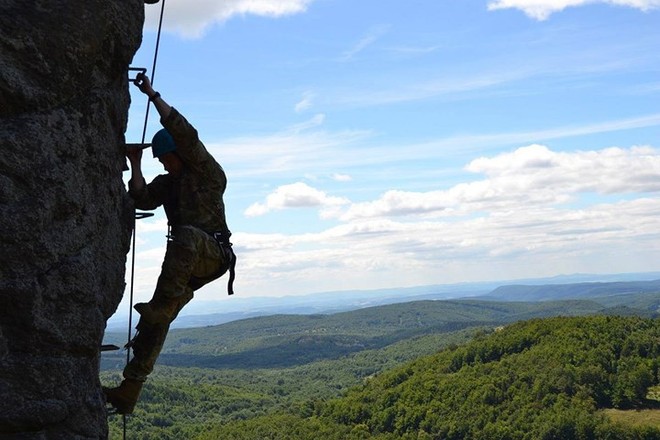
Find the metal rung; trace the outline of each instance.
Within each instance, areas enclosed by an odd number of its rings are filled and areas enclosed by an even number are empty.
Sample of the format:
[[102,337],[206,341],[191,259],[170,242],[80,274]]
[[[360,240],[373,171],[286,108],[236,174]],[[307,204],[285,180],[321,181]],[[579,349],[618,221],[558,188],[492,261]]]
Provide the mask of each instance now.
[[[125,145],[127,149],[131,148],[135,148],[144,149],[151,147],[151,143],[126,143]],[[123,169],[123,171],[127,171],[130,169],[128,165],[128,161],[126,159]]]
[[127,143],[125,144],[127,148],[134,148],[145,149],[151,147],[152,144],[150,143]]
[[154,216],[154,213],[150,212],[136,212],[135,215],[135,219],[142,219]]
[[139,73],[146,74],[147,70],[146,68],[141,68],[129,67],[128,70],[130,72],[139,72],[136,76],[135,78],[128,78],[132,81],[136,81],[135,80],[139,74]]

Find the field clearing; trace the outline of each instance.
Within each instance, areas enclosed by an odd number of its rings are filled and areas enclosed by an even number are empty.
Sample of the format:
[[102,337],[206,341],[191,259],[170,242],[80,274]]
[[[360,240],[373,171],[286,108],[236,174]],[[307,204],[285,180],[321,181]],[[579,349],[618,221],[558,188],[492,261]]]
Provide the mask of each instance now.
[[635,426],[645,426],[660,427],[660,409],[625,410],[611,409],[607,409],[603,412],[613,421],[627,424]]

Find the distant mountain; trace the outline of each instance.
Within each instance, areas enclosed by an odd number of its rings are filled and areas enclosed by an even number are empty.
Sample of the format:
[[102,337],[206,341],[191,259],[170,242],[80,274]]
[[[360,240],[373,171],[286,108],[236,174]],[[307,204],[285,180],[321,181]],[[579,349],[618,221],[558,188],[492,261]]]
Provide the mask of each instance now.
[[[510,302],[467,299],[463,300],[417,301],[364,308],[356,310],[331,314],[281,314],[242,319],[214,326],[171,330],[159,360],[160,365],[212,368],[254,368],[295,366],[322,359],[332,359],[352,353],[382,348],[398,342],[426,335],[455,332],[469,328],[486,327],[490,328],[518,321],[554,316],[615,315],[622,316],[636,316],[649,318],[657,316],[660,294],[633,293],[625,295],[610,295],[601,302],[599,298],[550,301],[516,301]],[[107,333],[105,343],[122,344],[126,336],[120,333]],[[122,355],[110,354],[105,357],[111,366],[121,359]]]
[[[528,300],[521,297],[513,298],[505,291],[497,292],[498,288],[505,286],[525,286],[517,292],[530,296],[531,301],[554,299],[544,294],[543,299],[528,293],[531,286],[547,287],[571,284],[603,284],[623,282],[644,282],[644,280],[660,280],[660,272],[641,273],[603,274],[573,274],[542,278],[435,285],[382,289],[325,292],[296,296],[270,297],[241,297],[239,292],[231,298],[214,301],[203,300],[203,293],[185,307],[171,328],[187,328],[214,325],[252,317],[282,314],[328,314],[382,305],[425,300],[441,300],[465,298],[480,298],[494,300]],[[124,331],[127,327],[127,315],[120,311],[108,321],[107,332]],[[571,295],[556,298],[574,298]],[[602,285],[604,293],[608,286]],[[616,293],[625,293],[618,289]]]
[[582,299],[603,298],[635,293],[656,293],[660,300],[660,279],[648,281],[606,282],[597,282],[535,286],[531,285],[509,285],[498,287],[484,297],[500,301],[542,301],[568,299]]

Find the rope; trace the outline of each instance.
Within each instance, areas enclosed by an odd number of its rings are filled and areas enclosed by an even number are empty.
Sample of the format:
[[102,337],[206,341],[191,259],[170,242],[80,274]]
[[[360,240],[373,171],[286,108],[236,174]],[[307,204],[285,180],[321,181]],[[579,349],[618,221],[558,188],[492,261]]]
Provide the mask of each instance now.
[[[132,236],[131,278],[130,298],[129,303],[128,334],[126,361],[126,365],[129,364],[131,351],[130,343],[132,338],[132,325],[134,294],[135,264],[136,227],[134,225]],[[160,42],[161,34],[165,5],[165,0],[161,0],[161,7],[153,61],[151,72],[151,83],[153,84],[155,77],[156,68]],[[147,97],[147,103],[143,128],[141,143],[144,144],[147,130],[150,106],[150,101]],[[126,414],[122,415],[123,427],[123,440],[127,439],[127,419]],[[134,219],[137,217],[135,209],[133,215]]]
[[[159,49],[161,34],[164,11],[165,4],[165,0],[161,0],[161,8],[158,29],[157,33],[156,44],[154,52],[154,56],[151,73],[151,82],[153,86],[155,79],[156,67]],[[147,105],[142,135],[141,142],[144,144],[148,122],[149,113],[150,107],[150,102],[147,97]]]

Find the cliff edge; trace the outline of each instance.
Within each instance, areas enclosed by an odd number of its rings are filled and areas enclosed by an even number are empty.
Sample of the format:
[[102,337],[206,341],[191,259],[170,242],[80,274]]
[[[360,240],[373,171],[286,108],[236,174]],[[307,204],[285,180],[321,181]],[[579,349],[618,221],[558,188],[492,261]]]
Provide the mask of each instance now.
[[124,140],[129,102],[127,68],[141,42],[144,8],[144,0],[58,0],[44,1],[4,0],[0,5],[0,281],[0,439],[91,439],[108,438],[106,410],[98,376],[100,345],[107,318],[114,312],[123,294],[126,258],[132,225],[132,207],[122,182]]

